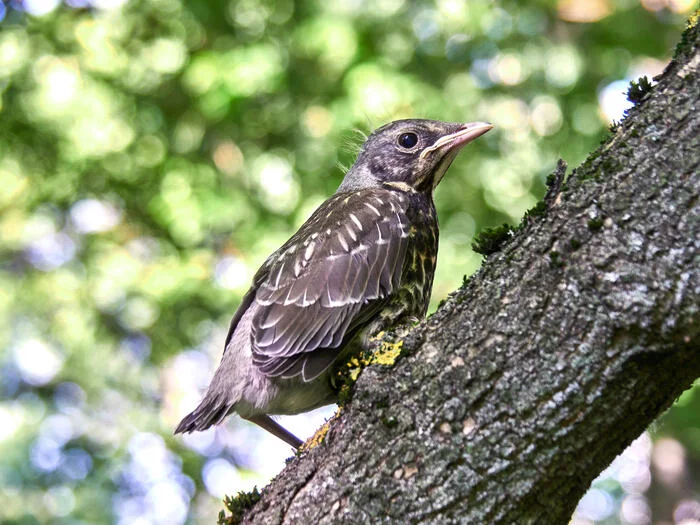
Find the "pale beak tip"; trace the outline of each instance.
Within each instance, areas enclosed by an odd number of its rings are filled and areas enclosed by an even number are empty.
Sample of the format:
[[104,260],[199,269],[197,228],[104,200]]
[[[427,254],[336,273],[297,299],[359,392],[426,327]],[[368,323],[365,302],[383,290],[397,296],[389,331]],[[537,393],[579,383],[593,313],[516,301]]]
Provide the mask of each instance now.
[[464,126],[465,129],[483,129],[484,131],[485,132],[490,130],[496,127],[492,124],[488,122],[469,122],[471,123],[466,123]]

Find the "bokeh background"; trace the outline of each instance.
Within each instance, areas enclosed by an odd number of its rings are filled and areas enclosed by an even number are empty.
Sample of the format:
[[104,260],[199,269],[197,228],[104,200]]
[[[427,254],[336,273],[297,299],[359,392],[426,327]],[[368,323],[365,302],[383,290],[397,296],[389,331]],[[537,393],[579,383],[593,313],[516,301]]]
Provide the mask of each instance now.
[[[4,523],[96,523],[145,524],[214,523],[223,495],[265,484],[282,466],[291,449],[234,417],[219,428],[185,437],[172,437],[173,426],[195,405],[219,359],[228,322],[258,265],[338,186],[365,133],[391,119],[413,116],[459,121],[488,120],[498,128],[465,149],[436,193],[442,236],[432,308],[481,264],[469,245],[476,231],[507,221],[514,222],[544,194],[544,180],[560,156],[574,166],[593,150],[629,104],[624,95],[630,79],[660,73],[671,56],[694,2],[686,0],[539,0],[528,2],[369,0],[17,0],[0,2],[0,520]],[[574,524],[700,524],[700,389],[696,385],[604,472],[578,506]],[[292,431],[307,437],[333,408],[283,421]]]

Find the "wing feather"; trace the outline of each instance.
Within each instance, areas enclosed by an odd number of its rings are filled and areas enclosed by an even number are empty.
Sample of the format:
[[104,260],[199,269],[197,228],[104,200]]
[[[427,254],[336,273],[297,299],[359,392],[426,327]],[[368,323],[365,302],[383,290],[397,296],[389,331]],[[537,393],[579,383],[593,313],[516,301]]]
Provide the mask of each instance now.
[[289,241],[269,258],[264,265],[266,277],[261,278],[254,298],[258,308],[252,323],[251,338],[254,364],[269,377],[300,377],[307,382],[324,372],[337,356],[342,346],[377,312],[399,285],[408,242],[406,210],[407,199],[393,190],[369,189],[349,194],[337,194],[323,204]]

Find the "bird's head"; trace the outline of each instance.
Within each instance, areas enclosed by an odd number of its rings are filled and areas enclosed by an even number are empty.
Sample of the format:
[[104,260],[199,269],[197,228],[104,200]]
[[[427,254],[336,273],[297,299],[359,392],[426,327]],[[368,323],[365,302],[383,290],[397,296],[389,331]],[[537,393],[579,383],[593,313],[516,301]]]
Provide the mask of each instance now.
[[376,130],[364,143],[356,161],[345,177],[338,191],[351,191],[371,187],[387,186],[406,191],[430,192],[435,188],[462,147],[494,127],[486,122],[459,123],[451,123],[432,120],[416,119],[407,119],[392,122]]

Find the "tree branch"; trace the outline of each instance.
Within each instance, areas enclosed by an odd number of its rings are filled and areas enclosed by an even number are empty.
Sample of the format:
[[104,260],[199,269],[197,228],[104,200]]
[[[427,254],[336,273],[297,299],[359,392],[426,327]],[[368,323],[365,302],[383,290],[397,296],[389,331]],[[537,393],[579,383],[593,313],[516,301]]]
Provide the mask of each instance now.
[[269,486],[245,518],[245,523],[566,523],[583,493],[601,470],[654,420],[700,373],[697,255],[699,241],[700,81],[699,31],[697,27],[687,30],[674,60],[649,93],[634,93],[639,102],[609,140],[575,170],[564,185],[555,177],[540,217],[532,215],[500,251],[488,257],[481,270],[434,315],[403,338],[403,353],[395,366],[370,366],[360,374],[351,400],[331,426],[324,442],[292,461]]

